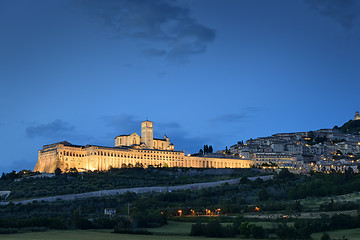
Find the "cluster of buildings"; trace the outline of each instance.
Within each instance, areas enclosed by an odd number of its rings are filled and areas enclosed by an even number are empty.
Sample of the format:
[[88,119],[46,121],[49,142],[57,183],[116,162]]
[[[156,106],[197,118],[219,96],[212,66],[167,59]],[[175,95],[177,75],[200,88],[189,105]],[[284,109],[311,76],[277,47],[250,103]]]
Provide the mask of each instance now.
[[[230,147],[230,153],[245,159],[249,159],[253,160],[255,165],[264,168],[288,168],[291,170],[299,172],[307,172],[311,170],[324,172],[337,171],[343,172],[347,169],[351,168],[354,172],[358,172],[358,157],[360,154],[360,134],[351,134],[343,133],[337,128],[332,129],[322,129],[315,131],[304,132],[284,133],[275,134],[271,136],[247,140],[246,142],[240,142]],[[360,121],[359,112],[356,112],[355,117],[353,121]]]

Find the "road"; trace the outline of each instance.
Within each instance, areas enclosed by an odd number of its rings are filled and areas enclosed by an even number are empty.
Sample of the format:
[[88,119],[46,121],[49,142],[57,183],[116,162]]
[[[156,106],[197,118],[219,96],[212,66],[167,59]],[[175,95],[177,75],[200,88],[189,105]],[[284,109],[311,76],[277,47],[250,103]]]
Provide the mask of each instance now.
[[[61,195],[49,197],[35,198],[26,200],[16,201],[12,201],[12,203],[17,204],[25,204],[36,201],[39,202],[43,201],[47,202],[62,201],[68,201],[77,199],[81,199],[95,197],[111,196],[116,195],[123,194],[127,192],[132,192],[137,194],[141,193],[154,192],[167,192],[181,190],[197,190],[206,188],[210,188],[220,186],[223,184],[227,183],[231,185],[234,184],[238,184],[242,178],[235,179],[225,180],[213,182],[198,183],[182,185],[174,186],[147,187],[128,188],[108,190],[103,190],[84,193],[74,194]],[[273,178],[273,175],[266,175],[268,176],[249,177],[248,180],[253,181],[259,178],[265,181]],[[2,202],[1,205],[8,204],[10,202]]]

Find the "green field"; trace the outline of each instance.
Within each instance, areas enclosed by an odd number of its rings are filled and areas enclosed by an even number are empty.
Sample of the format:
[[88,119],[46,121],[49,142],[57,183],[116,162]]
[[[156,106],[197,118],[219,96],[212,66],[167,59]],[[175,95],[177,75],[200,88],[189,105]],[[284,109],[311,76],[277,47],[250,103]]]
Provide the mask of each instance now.
[[[329,235],[331,239],[343,239],[343,236],[349,240],[360,240],[360,228],[358,228],[354,229],[342,230],[327,232]],[[312,234],[312,238],[315,240],[317,240],[321,239],[322,233],[314,233],[316,234]]]
[[191,225],[195,223],[189,222],[176,222],[168,221],[168,224],[165,225],[159,228],[149,228],[148,230],[153,233],[159,235],[171,235],[188,236],[191,230]]
[[[75,230],[71,231],[52,231],[32,233],[14,234],[8,234],[0,235],[0,240],[46,240],[50,239],[55,240],[106,240],[156,240],[165,240],[169,239],[176,240],[188,240],[190,239],[195,240],[199,240],[210,239],[208,238],[197,237],[183,236],[177,236],[155,235],[141,235],[119,234],[114,234],[109,231],[96,231],[88,230],[86,231]],[[210,238],[214,240],[219,239],[227,240],[225,239],[235,239],[233,238]]]
[[301,204],[305,206],[307,206],[307,208],[318,209],[321,204],[325,204],[330,202],[332,200],[331,199],[335,202],[360,202],[360,192],[356,192],[352,193],[346,194],[341,195],[324,197],[309,197],[305,199],[300,200]]
[[[189,233],[192,223],[169,222],[169,224],[160,228],[148,229],[155,234],[153,235],[141,235],[119,234],[111,233],[111,230],[77,230],[55,231],[51,231],[31,233],[11,234],[6,234],[0,235],[0,240],[43,240],[47,239],[58,240],[107,240],[163,240],[169,239],[174,240],[199,240],[212,239],[217,240],[224,239],[222,240],[236,239],[238,238],[215,238],[195,237],[185,236]],[[355,229],[332,231],[328,232],[332,240],[333,239],[343,239],[343,236],[350,240],[360,240],[360,228]],[[311,235],[314,240],[319,240],[323,233],[316,233]],[[267,222],[262,222],[262,225]]]

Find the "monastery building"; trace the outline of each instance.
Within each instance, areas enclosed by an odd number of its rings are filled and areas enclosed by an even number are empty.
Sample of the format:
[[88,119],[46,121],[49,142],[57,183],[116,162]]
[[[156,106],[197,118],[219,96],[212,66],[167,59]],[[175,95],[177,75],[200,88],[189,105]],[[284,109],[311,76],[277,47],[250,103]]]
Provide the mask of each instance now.
[[72,168],[76,168],[79,172],[99,170],[100,171],[108,170],[111,168],[120,168],[132,166],[140,166],[145,168],[150,166],[157,167],[218,168],[250,168],[253,164],[252,160],[236,158],[215,158],[192,156],[185,156],[184,151],[176,151],[174,146],[166,135],[161,139],[153,138],[153,122],[144,120],[141,124],[141,138],[136,132],[129,135],[120,135],[115,138],[115,147],[109,147],[90,145],[83,146],[79,145],[74,145],[65,141],[48,145],[44,145],[42,150],[39,151],[38,160],[36,165],[34,171],[52,173],[59,167],[63,172],[67,172]]

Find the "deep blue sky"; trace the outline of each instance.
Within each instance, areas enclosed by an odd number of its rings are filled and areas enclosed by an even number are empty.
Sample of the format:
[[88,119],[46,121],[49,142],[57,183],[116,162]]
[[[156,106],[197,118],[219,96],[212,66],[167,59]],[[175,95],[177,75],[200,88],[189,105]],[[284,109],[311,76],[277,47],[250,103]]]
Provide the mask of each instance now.
[[114,146],[114,136],[140,131],[140,122],[147,119],[154,121],[155,137],[162,137],[165,132],[175,145],[176,150],[185,150],[186,154],[197,151],[205,144],[213,145],[216,151],[240,141],[281,132],[308,131],[340,125],[352,118],[355,111],[359,111],[360,63],[360,2],[355,0],[202,0],[190,1],[132,0],[31,0],[1,0],[0,5],[0,143],[1,149],[0,172],[8,172],[12,170],[33,169],[37,160],[37,152],[43,145],[65,140],[78,145],[92,144]]

